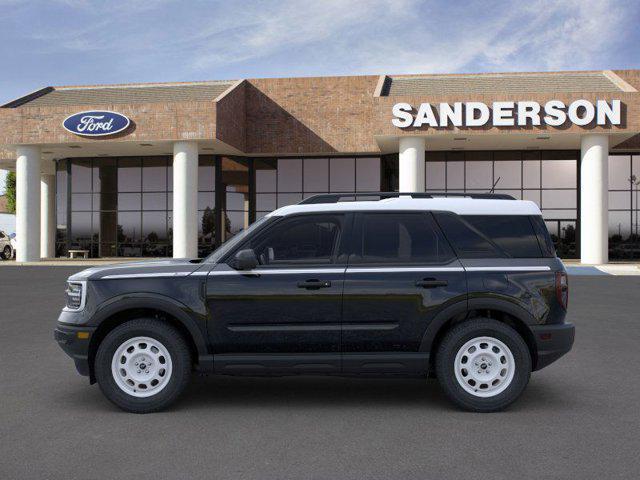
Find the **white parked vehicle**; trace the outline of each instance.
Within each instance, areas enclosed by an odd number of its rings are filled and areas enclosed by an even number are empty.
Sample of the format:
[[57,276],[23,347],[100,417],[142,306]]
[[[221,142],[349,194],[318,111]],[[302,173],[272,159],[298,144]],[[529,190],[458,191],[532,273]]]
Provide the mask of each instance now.
[[9,236],[6,232],[0,230],[0,257],[3,260],[8,260],[14,257],[15,250],[14,239]]

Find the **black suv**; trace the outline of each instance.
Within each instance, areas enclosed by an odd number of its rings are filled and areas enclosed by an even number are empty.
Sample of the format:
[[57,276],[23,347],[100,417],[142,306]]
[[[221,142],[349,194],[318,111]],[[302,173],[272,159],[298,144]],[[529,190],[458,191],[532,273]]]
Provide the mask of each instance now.
[[67,303],[58,320],[54,338],[74,360],[78,371],[98,384],[107,398],[124,410],[140,413],[157,411],[171,404],[185,388],[193,371],[232,375],[343,375],[437,377],[448,398],[464,409],[485,412],[505,408],[523,392],[532,371],[545,367],[570,350],[574,337],[574,325],[565,322],[568,297],[567,274],[555,251],[537,205],[498,195],[473,195],[363,193],[317,196],[270,213],[230,240],[205,259],[151,261],[88,269],[68,278]]

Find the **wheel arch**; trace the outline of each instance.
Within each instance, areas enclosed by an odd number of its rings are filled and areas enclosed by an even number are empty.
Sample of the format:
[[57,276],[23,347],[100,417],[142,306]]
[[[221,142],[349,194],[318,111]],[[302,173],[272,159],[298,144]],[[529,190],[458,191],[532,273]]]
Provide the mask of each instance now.
[[179,330],[186,340],[195,363],[208,354],[205,329],[204,316],[200,327],[196,320],[189,314],[186,306],[170,298],[155,294],[131,294],[126,297],[110,299],[107,304],[98,309],[92,318],[92,323],[98,325],[89,342],[88,357],[90,382],[95,383],[94,361],[99,345],[109,332],[119,325],[135,318],[156,318],[170,324]]
[[510,326],[519,333],[527,345],[531,356],[533,371],[537,365],[537,350],[533,333],[529,325],[537,324],[534,317],[522,307],[508,300],[497,298],[477,298],[455,304],[446,308],[435,317],[425,332],[420,347],[420,351],[429,352],[430,371],[432,372],[438,346],[446,333],[453,325],[465,320],[478,317],[495,319]]

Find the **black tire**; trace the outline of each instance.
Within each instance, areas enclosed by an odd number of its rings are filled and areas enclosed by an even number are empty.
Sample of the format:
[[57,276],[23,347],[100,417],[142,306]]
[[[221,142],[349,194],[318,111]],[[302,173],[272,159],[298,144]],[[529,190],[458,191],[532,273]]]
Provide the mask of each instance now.
[[10,260],[12,257],[12,251],[10,246],[6,245],[3,250],[2,253],[2,258],[5,260]]
[[[192,360],[188,345],[180,332],[169,324],[161,320],[146,318],[132,320],[120,325],[110,332],[106,336],[99,345],[95,359],[95,376],[102,392],[110,401],[123,410],[134,413],[150,413],[164,409],[175,401],[185,388],[189,381],[192,369]],[[140,398],[126,392],[118,386],[112,374],[111,363],[116,350],[126,341],[139,336],[157,340],[168,350],[172,364],[172,370],[168,381],[162,390],[152,396]]]
[[[516,330],[507,325],[493,319],[477,318],[465,321],[452,327],[445,335],[436,352],[436,371],[439,382],[448,398],[458,406],[466,410],[476,412],[492,412],[502,410],[511,404],[521,395],[529,381],[532,365],[530,352],[525,342]],[[466,391],[457,380],[455,372],[455,359],[460,349],[469,341],[477,337],[492,337],[504,343],[509,349],[515,361],[515,369],[513,378],[505,390],[490,397],[478,397]]]

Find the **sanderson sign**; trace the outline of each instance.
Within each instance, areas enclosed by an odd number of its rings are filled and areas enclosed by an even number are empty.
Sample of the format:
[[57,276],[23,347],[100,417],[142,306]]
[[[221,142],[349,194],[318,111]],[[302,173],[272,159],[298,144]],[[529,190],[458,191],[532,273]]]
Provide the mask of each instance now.
[[621,100],[604,101],[599,99],[596,103],[586,100],[576,100],[568,105],[559,100],[550,100],[543,105],[534,101],[501,101],[493,102],[491,108],[487,104],[480,102],[439,103],[437,108],[428,103],[421,103],[415,114],[413,107],[407,103],[398,103],[393,106],[393,125],[400,128],[426,126],[435,128],[460,127],[480,127],[488,125],[499,127],[520,127],[545,125],[559,127],[568,121],[579,126],[588,125],[595,121],[595,125],[621,125]]
[[129,127],[130,123],[129,118],[117,112],[105,111],[87,111],[77,113],[66,118],[63,122],[63,127],[68,131],[75,134],[89,137],[113,135],[123,131]]

